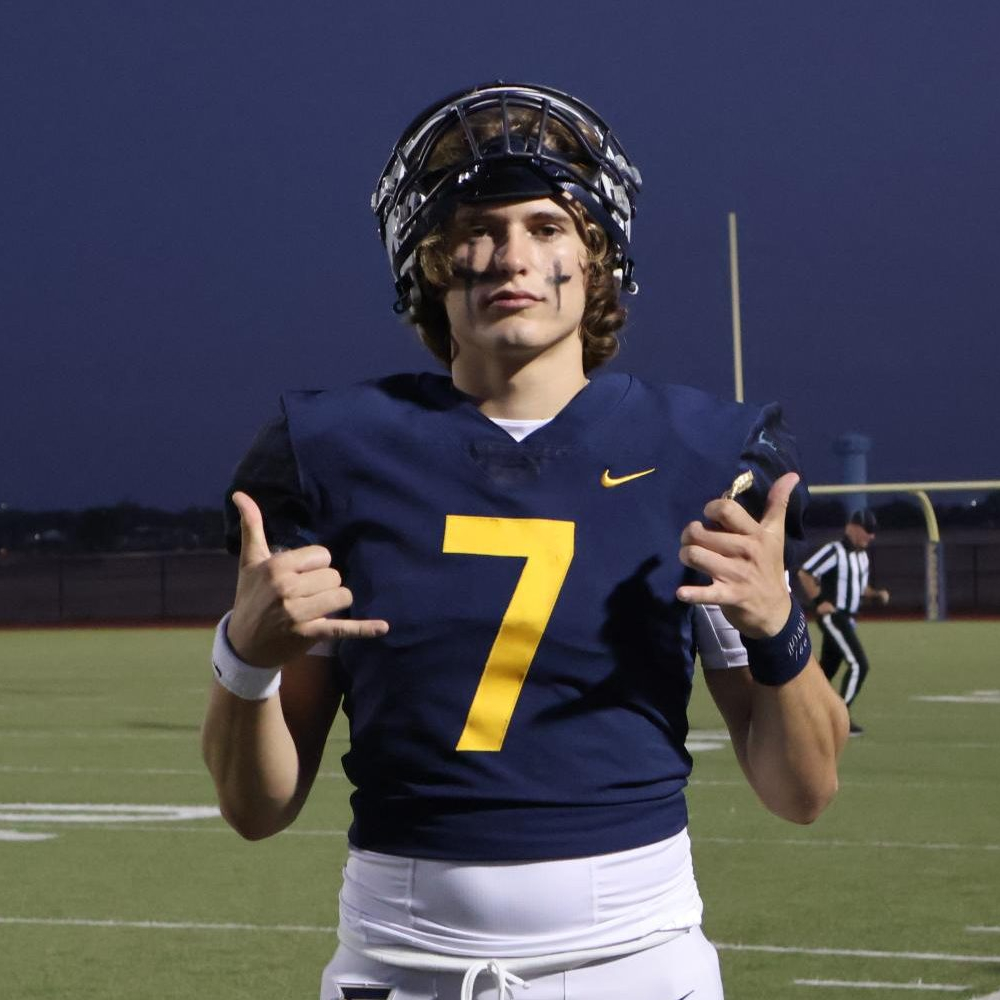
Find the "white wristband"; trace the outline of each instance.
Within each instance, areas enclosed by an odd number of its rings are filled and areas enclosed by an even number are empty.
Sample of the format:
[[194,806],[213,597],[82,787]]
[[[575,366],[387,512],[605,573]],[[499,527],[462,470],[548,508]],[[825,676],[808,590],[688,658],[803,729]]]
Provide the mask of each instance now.
[[227,638],[227,628],[232,612],[230,611],[223,616],[216,629],[212,652],[212,662],[216,678],[223,687],[244,700],[264,700],[274,695],[279,689],[281,682],[281,669],[256,667],[241,660],[234,651]]

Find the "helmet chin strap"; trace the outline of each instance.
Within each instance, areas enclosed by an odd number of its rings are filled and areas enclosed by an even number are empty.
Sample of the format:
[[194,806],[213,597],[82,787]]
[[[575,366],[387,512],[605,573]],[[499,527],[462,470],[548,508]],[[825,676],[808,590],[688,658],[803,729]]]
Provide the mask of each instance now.
[[639,290],[639,284],[633,279],[634,263],[630,258],[626,258],[621,267],[613,269],[613,276],[616,283],[621,290],[629,294],[633,295],[637,294]]
[[397,315],[402,315],[409,311],[414,304],[412,292],[415,286],[413,279],[409,274],[403,274],[395,283],[395,288],[397,295],[396,301],[392,305],[393,312]]

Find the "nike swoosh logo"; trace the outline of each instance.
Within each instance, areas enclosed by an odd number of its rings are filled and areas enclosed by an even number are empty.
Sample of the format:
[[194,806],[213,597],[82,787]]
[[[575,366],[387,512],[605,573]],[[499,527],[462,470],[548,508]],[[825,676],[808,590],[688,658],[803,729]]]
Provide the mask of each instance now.
[[619,477],[611,477],[609,469],[605,469],[601,477],[600,482],[603,487],[610,488],[615,487],[650,474],[656,471],[655,467]]

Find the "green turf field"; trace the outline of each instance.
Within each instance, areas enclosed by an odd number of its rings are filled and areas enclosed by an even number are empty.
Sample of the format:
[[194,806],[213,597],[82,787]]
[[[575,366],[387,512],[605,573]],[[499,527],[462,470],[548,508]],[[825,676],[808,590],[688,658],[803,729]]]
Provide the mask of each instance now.
[[[245,844],[214,815],[212,786],[200,762],[198,731],[210,677],[210,630],[0,631],[0,996],[9,1000],[118,1000],[316,998],[319,972],[332,952],[340,868],[345,851],[347,786],[338,769],[345,736],[339,724],[311,802],[292,830],[265,843]],[[690,797],[696,866],[706,906],[705,932],[719,945],[729,1000],[894,1000],[905,997],[1000,998],[1000,623],[879,623],[862,626],[874,668],[855,712],[868,733],[849,743],[842,762],[842,791],[830,811],[811,828],[797,827],[772,818],[757,805],[741,779],[713,709],[700,685],[692,709],[696,766]]]

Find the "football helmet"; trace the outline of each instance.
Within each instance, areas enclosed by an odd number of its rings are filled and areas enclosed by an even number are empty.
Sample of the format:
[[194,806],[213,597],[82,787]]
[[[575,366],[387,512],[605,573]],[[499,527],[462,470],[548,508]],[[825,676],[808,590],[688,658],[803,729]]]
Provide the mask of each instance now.
[[[418,243],[461,202],[547,197],[563,191],[572,196],[607,234],[615,254],[615,274],[624,290],[636,293],[630,249],[631,228],[641,176],[608,126],[590,107],[564,92],[543,86],[512,84],[496,81],[448,96],[420,113],[399,137],[370,200],[388,256],[398,297],[393,309],[401,314],[413,305],[418,289],[413,273]],[[449,130],[464,137],[464,156],[440,169],[430,165],[436,145]],[[477,137],[473,115],[486,110],[498,111],[499,132],[487,139]],[[551,123],[558,122],[572,137],[579,149],[568,155],[554,144]],[[511,126],[511,113],[518,116],[518,108],[535,112],[529,134]]]

